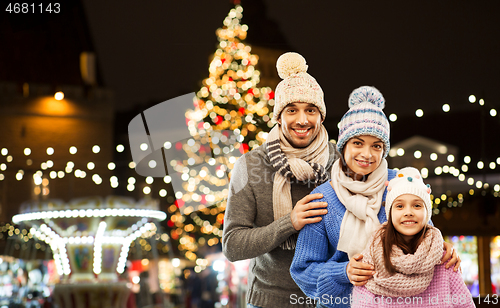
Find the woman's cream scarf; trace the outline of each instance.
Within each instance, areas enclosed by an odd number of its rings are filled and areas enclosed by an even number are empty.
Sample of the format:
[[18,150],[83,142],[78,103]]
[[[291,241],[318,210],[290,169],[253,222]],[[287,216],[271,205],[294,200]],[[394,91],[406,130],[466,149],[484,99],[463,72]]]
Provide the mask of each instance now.
[[[307,148],[294,148],[285,137],[281,131],[280,126],[276,125],[270,132],[266,140],[267,154],[272,165],[278,171],[274,174],[273,191],[273,201],[274,221],[290,213],[293,208],[291,193],[291,185],[290,180],[301,181],[310,181],[318,185],[326,182],[329,178],[328,174],[325,169],[329,158],[329,148],[328,133],[322,124],[319,133]],[[294,234],[285,241],[281,246],[284,249],[294,249],[298,234]]]
[[342,159],[338,159],[333,165],[332,170],[332,185],[340,202],[344,205],[346,209],[340,229],[340,234],[337,249],[346,252],[349,258],[356,254],[360,253],[365,247],[370,237],[373,233],[380,225],[378,218],[378,214],[381,206],[383,194],[385,190],[385,183],[388,178],[387,160],[383,159],[375,171],[368,175],[366,181],[357,181],[346,175],[341,168]]

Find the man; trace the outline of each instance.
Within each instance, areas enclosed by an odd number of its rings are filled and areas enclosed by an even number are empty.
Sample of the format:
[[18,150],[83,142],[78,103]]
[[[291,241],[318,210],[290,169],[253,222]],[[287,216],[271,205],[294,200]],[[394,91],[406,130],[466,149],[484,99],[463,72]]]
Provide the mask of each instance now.
[[318,222],[326,212],[326,203],[313,201],[323,196],[318,194],[308,195],[314,188],[328,180],[332,164],[338,156],[333,145],[328,140],[328,135],[322,123],[327,115],[322,90],[314,78],[308,74],[305,59],[297,53],[284,53],[277,61],[278,73],[283,80],[277,86],[275,96],[274,119],[279,123],[270,132],[266,141],[261,147],[247,153],[238,160],[232,172],[228,202],[226,209],[222,242],[223,252],[230,261],[250,259],[247,299],[248,307],[308,307],[313,306],[311,299],[306,298],[290,276],[289,269],[293,258],[298,232],[307,224]]

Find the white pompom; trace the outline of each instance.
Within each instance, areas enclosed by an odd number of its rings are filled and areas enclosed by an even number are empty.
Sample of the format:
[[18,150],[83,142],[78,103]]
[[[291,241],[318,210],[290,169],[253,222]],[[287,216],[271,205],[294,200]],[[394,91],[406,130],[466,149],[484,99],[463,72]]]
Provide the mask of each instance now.
[[276,66],[277,66],[278,75],[283,79],[287,78],[293,74],[296,74],[302,72],[306,72],[308,68],[305,58],[299,54],[294,52],[285,53],[278,58]]
[[380,91],[373,87],[369,86],[363,86],[356,89],[350,94],[348,102],[349,108],[351,108],[358,104],[365,102],[369,102],[373,104],[383,110],[385,106],[385,100]]

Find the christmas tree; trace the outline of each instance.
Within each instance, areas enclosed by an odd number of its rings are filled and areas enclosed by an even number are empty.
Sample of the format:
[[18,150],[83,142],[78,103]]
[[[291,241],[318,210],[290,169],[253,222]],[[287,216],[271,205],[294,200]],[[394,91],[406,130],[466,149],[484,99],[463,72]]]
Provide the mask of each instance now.
[[194,103],[198,115],[191,114],[191,118],[197,122],[201,115],[204,123],[198,123],[198,127],[191,126],[192,132],[196,134],[199,129],[211,129],[215,131],[230,130],[240,134],[244,137],[240,151],[245,152],[251,148],[258,146],[264,142],[267,136],[267,132],[275,123],[271,121],[274,92],[269,88],[258,88],[260,72],[254,68],[258,62],[258,56],[251,54],[251,47],[242,43],[247,36],[248,26],[240,24],[243,8],[237,5],[228,15],[224,21],[224,26],[216,31],[219,42],[219,45],[209,66],[209,77],[203,80],[203,85],[197,93]]
[[258,56],[251,54],[251,47],[244,43],[249,27],[241,24],[243,8],[237,4],[224,20],[223,27],[216,31],[219,43],[209,66],[209,76],[202,81],[202,86],[194,99],[194,108],[186,113],[188,128],[193,138],[185,144],[177,143],[176,147],[186,153],[185,159],[170,162],[182,180],[183,188],[175,193],[178,201],[168,209],[172,216],[168,222],[171,238],[179,241],[178,249],[183,252],[188,259],[196,260],[198,248],[205,245],[214,246],[220,242],[229,181],[227,177],[238,157],[251,149],[259,146],[266,140],[268,132],[275,123],[271,120],[274,92],[268,87],[258,88],[260,72],[255,68],[258,62]]

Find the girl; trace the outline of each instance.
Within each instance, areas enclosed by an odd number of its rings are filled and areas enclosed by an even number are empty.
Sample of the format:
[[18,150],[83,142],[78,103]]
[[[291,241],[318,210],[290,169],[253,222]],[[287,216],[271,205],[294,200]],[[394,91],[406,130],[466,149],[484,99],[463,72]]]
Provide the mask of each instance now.
[[443,254],[442,235],[438,229],[428,224],[432,214],[432,205],[430,197],[430,188],[424,185],[418,169],[408,167],[400,170],[395,178],[388,183],[385,212],[388,219],[372,237],[363,253],[363,261],[374,266],[376,273],[363,287],[354,287],[352,301],[352,307],[362,308],[373,307],[430,307],[475,307],[470,294],[459,272],[446,270],[443,265],[438,265]]
[[[339,135],[337,147],[342,159],[337,160],[332,167],[331,176],[332,180],[317,187],[312,193],[321,193],[324,197],[315,201],[328,203],[327,212],[318,223],[306,225],[299,234],[293,261],[290,270],[292,278],[307,296],[302,301],[316,302],[318,307],[349,307],[353,285],[364,285],[374,273],[373,266],[360,261],[362,252],[371,236],[386,219],[385,211],[379,209],[385,197],[385,182],[395,177],[396,171],[388,169],[385,158],[389,151],[389,123],[382,110],[386,104],[382,95],[376,88],[366,86],[354,90],[349,99],[350,110],[344,115],[339,124]],[[456,270],[460,262],[454,253],[448,265],[456,264]],[[452,245],[446,244],[448,253],[443,259],[448,260],[452,254]]]

